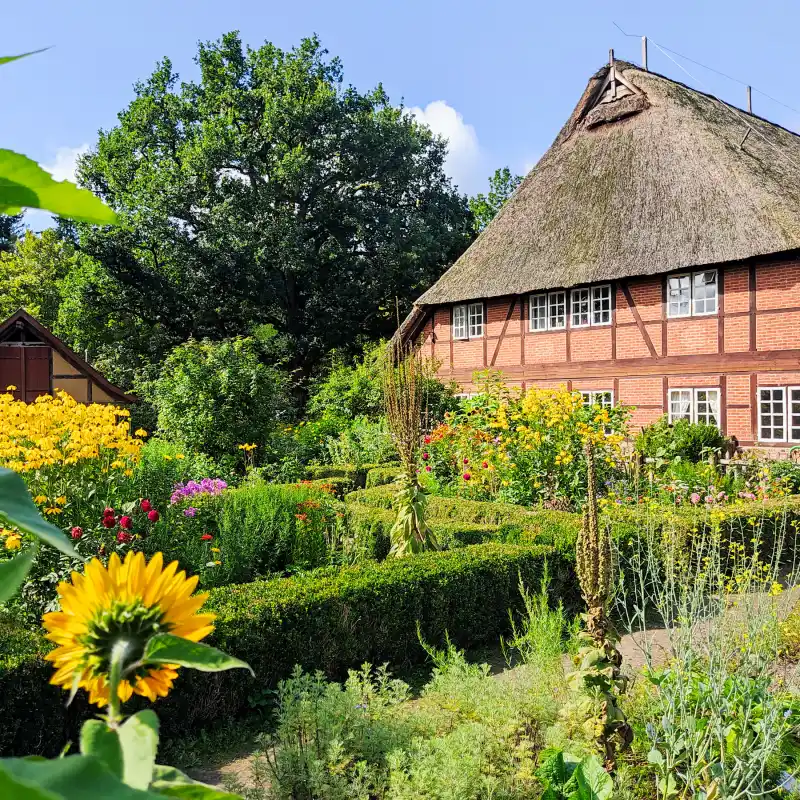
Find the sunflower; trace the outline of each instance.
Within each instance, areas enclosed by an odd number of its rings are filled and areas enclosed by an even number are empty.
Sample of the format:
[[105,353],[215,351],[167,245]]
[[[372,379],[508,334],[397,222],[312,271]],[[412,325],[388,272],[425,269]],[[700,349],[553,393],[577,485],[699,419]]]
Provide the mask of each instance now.
[[112,554],[107,568],[96,558],[86,566],[84,574],[72,573],[72,583],[61,582],[58,588],[61,611],[44,614],[43,621],[47,637],[59,646],[44,657],[53,663],[55,671],[50,682],[70,691],[78,674],[78,686],[88,691],[90,702],[102,707],[109,703],[110,658],[113,645],[122,638],[131,642],[118,692],[119,698],[124,703],[135,693],[154,701],[168,694],[177,675],[177,666],[140,664],[145,644],[150,637],[159,633],[167,633],[197,642],[213,631],[214,614],[197,614],[208,594],[192,595],[198,580],[197,575],[188,579],[175,561],[164,568],[162,553],[157,553],[147,564],[142,553],[129,552],[122,563],[116,553]]

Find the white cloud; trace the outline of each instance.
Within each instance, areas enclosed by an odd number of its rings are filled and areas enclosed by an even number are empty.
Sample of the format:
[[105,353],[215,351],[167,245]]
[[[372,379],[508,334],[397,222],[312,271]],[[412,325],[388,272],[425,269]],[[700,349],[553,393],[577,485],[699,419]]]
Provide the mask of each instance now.
[[49,163],[42,163],[41,165],[44,169],[52,174],[55,180],[59,181],[66,180],[74,181],[77,162],[78,157],[87,152],[91,148],[87,142],[77,147],[61,147],[57,150],[53,161]]
[[433,132],[448,140],[448,154],[444,169],[462,191],[473,191],[485,182],[485,178],[482,174],[481,155],[477,135],[474,127],[464,122],[463,115],[443,100],[437,100],[428,104],[425,108],[415,107],[407,109],[418,121],[429,126]]

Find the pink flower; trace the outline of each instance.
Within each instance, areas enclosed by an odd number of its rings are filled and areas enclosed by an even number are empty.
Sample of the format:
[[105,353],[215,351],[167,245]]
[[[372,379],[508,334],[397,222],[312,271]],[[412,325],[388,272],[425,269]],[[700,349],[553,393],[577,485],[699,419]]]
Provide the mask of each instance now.
[[424,438],[424,443],[426,444],[430,444],[431,440],[431,439],[430,435],[426,435]]
[[423,452],[421,456],[423,460],[428,460],[429,458],[430,457],[428,452]]
[[426,465],[425,467],[425,471],[427,472],[431,472],[431,467],[430,465]]
[[465,465],[469,463],[469,459],[466,457],[464,457],[463,460],[463,462]]
[[152,509],[152,505],[149,499],[143,499],[140,504],[140,507],[143,512],[148,512]]
[[691,494],[689,498],[691,503],[695,505],[699,504],[701,497],[697,492],[695,492]]
[[124,529],[132,529],[132,518],[126,515],[121,517],[119,521],[120,526]]
[[82,528],[78,526],[75,526],[71,528],[70,534],[73,539],[78,539],[82,537],[83,532]]
[[107,517],[109,516],[113,516],[116,514],[115,513],[114,509],[110,507],[106,507],[103,512],[103,516]]
[[463,479],[468,482],[471,478],[471,474],[469,472],[465,472],[463,475]]
[[159,520],[160,516],[158,511],[152,508],[147,515],[149,522],[156,522]]
[[481,465],[481,466],[483,469],[487,469],[488,467],[488,463],[487,461],[483,461]]
[[213,535],[209,534],[210,533],[205,533],[200,537],[202,541],[210,541],[213,539]]
[[714,501],[714,497],[710,495],[707,495],[705,499],[705,503],[708,504],[712,504],[716,501]]
[[119,531],[116,538],[119,543],[129,543],[132,539],[132,535],[124,531]]

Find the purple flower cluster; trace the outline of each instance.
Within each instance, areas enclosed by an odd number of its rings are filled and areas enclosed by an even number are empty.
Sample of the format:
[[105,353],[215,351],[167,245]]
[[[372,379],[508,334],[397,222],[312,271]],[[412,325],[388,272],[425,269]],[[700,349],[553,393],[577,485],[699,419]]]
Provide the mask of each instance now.
[[178,483],[174,485],[170,503],[174,505],[187,498],[202,494],[213,495],[219,495],[223,490],[227,488],[227,484],[224,480],[217,478],[213,479],[209,478],[204,478],[199,482],[191,480],[186,483]]

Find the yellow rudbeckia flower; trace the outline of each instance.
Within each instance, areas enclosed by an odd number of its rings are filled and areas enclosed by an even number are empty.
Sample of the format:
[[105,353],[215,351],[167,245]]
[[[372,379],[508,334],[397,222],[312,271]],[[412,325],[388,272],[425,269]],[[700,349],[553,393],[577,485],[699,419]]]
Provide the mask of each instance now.
[[[71,583],[61,582],[58,591],[62,610],[45,614],[42,621],[48,636],[58,647],[44,657],[53,663],[55,670],[50,682],[69,691],[78,675],[78,686],[89,692],[89,701],[101,707],[108,704],[111,648],[123,636],[134,644],[122,671],[141,660],[145,642],[156,633],[168,633],[197,643],[213,630],[214,615],[197,613],[207,598],[207,592],[192,596],[198,581],[197,576],[188,578],[175,561],[164,567],[162,553],[157,553],[147,564],[142,553],[129,552],[122,563],[116,553],[112,554],[107,569],[98,558],[89,562],[83,574],[73,572]],[[179,669],[169,665],[142,665],[120,682],[118,696],[125,703],[135,692],[153,701],[168,694]]]

